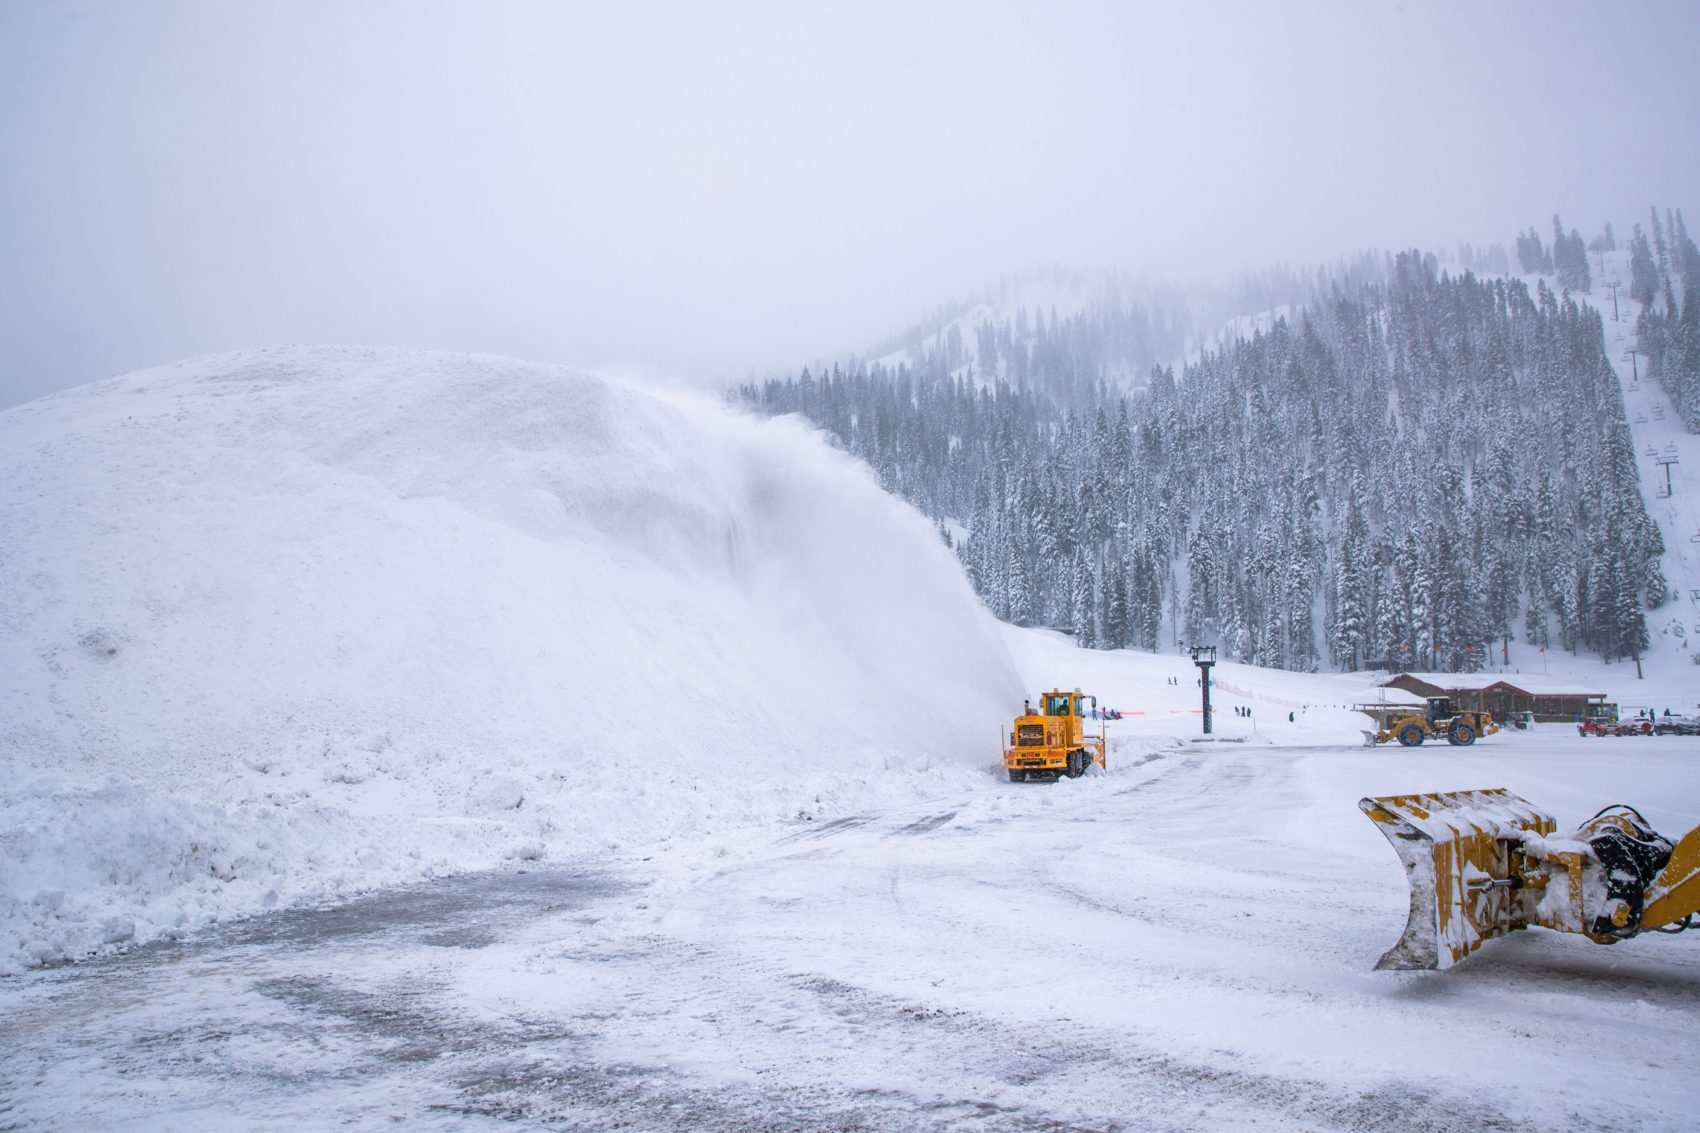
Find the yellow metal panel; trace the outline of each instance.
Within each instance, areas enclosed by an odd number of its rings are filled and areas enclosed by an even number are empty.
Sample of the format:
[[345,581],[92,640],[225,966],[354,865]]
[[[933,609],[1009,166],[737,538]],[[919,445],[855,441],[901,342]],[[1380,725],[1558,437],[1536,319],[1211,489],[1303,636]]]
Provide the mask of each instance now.
[[1673,849],[1670,860],[1649,888],[1640,924],[1642,928],[1649,929],[1674,922],[1700,910],[1700,828],[1696,828],[1683,837]]
[[1457,963],[1486,940],[1538,922],[1533,906],[1539,891],[1534,887],[1519,889],[1525,871],[1518,845],[1525,834],[1551,835],[1556,821],[1519,797],[1501,789],[1487,789],[1360,799],[1359,808],[1378,825],[1405,867],[1411,892],[1407,926],[1399,941],[1378,961],[1378,969],[1442,969]]

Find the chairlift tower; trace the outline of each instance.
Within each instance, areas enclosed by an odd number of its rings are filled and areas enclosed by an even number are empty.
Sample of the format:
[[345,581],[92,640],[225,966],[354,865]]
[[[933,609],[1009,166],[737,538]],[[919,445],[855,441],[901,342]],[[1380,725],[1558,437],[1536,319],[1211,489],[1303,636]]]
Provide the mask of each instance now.
[[1655,457],[1655,462],[1662,467],[1665,473],[1666,483],[1662,488],[1656,488],[1656,495],[1660,498],[1670,498],[1674,492],[1671,475],[1671,467],[1679,462],[1677,454],[1673,451],[1668,450]]
[[1191,658],[1200,671],[1201,677],[1203,734],[1208,735],[1212,734],[1212,713],[1210,699],[1211,678],[1210,671],[1216,660],[1216,646],[1194,646],[1190,647]]

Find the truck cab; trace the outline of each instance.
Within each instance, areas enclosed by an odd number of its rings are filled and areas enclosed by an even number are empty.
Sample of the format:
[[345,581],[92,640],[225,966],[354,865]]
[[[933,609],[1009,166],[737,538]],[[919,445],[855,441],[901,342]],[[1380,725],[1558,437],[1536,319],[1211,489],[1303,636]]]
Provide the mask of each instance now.
[[1450,720],[1454,715],[1451,697],[1428,697],[1425,713],[1425,720],[1431,725],[1437,725],[1443,721]]

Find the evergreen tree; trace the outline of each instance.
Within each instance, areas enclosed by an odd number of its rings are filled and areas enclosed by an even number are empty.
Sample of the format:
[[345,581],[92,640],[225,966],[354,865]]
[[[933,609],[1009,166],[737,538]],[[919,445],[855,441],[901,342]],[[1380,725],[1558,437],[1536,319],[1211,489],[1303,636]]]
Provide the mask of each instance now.
[[1035,613],[1032,581],[1025,555],[1017,544],[1009,549],[1005,575],[1008,606],[1007,620],[1017,625],[1033,625]]
[[1083,552],[1077,550],[1072,573],[1071,594],[1071,621],[1076,643],[1080,648],[1094,648],[1098,645],[1095,621],[1096,593],[1092,572]]
[[1120,556],[1116,556],[1109,571],[1109,577],[1105,589],[1108,595],[1103,621],[1104,629],[1104,649],[1121,649],[1129,647],[1131,635],[1128,612],[1128,574],[1126,560]]
[[1556,213],[1553,218],[1554,234],[1552,257],[1561,288],[1572,291],[1583,292],[1589,291],[1590,275],[1587,259],[1587,249],[1579,233],[1573,229],[1567,237],[1559,217]]
[[1188,643],[1209,643],[1216,640],[1219,627],[1215,592],[1217,568],[1212,541],[1202,525],[1189,538],[1187,549],[1188,590],[1185,617],[1185,638]]
[[1674,215],[1674,224],[1673,251],[1676,270],[1682,275],[1685,285],[1690,288],[1700,286],[1700,250],[1686,229],[1681,210],[1677,208]]
[[1514,562],[1507,548],[1490,541],[1485,548],[1485,598],[1482,627],[1484,637],[1498,638],[1500,645],[1500,664],[1509,664],[1509,651],[1517,609],[1519,582]]
[[1528,232],[1517,237],[1515,244],[1520,271],[1526,275],[1551,273],[1553,267],[1552,258],[1546,249],[1538,232],[1532,227]]
[[1630,243],[1631,255],[1630,269],[1631,277],[1629,292],[1633,299],[1644,306],[1652,303],[1659,291],[1659,275],[1650,245],[1639,224],[1634,227]]
[[1168,561],[1159,547],[1147,543],[1142,555],[1135,557],[1136,570],[1130,575],[1128,610],[1130,628],[1134,639],[1130,644],[1154,652],[1159,648],[1161,634],[1162,595]]
[[1549,646],[1549,631],[1544,593],[1537,576],[1532,577],[1525,612],[1525,642],[1544,652]]

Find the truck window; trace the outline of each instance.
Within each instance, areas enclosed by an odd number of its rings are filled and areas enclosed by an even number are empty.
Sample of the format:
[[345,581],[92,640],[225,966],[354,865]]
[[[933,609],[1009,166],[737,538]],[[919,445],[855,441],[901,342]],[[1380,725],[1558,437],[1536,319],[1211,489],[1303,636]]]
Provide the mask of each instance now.
[[1065,696],[1053,696],[1048,698],[1047,714],[1053,716],[1069,716],[1069,698]]

